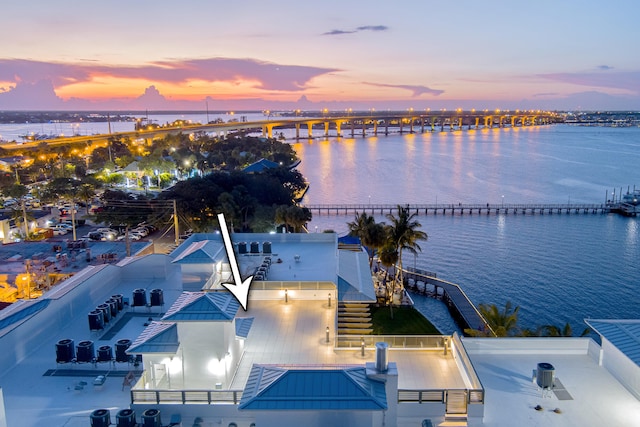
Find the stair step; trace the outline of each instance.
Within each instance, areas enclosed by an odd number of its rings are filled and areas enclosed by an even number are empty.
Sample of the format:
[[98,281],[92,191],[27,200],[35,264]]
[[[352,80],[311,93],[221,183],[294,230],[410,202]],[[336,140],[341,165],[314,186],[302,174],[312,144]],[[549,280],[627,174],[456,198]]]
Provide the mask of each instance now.
[[365,308],[339,308],[339,313],[352,313],[350,312],[357,313],[369,313],[369,308],[367,307]]
[[339,305],[339,307],[360,308],[363,307],[369,308],[369,304],[361,303],[350,303],[340,302]]
[[344,317],[363,318],[368,318],[370,317],[370,313],[360,312],[346,312],[342,313],[342,312],[338,314],[339,319],[340,318]]
[[338,327],[341,328],[362,329],[367,329],[372,327],[372,323],[338,323]]
[[338,323],[355,323],[359,324],[364,323],[370,323],[372,322],[370,318],[368,317],[358,317],[354,318],[348,317],[338,317]]
[[359,336],[364,335],[368,335],[372,333],[374,329],[354,329],[346,328],[340,329],[340,327],[338,330],[338,334],[343,335],[355,335]]

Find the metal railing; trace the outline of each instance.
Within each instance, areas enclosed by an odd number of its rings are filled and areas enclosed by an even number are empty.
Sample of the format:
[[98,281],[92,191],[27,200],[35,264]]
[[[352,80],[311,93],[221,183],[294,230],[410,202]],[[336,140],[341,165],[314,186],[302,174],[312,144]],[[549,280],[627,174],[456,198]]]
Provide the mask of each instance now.
[[473,389],[469,390],[459,389],[426,389],[418,390],[398,389],[398,403],[447,403],[448,393],[457,393],[467,391],[467,404],[484,404],[484,390],[480,389]]
[[364,335],[360,336],[354,335],[338,335],[336,339],[336,345],[337,349],[344,348],[360,348],[364,342],[365,347],[374,348],[377,342],[384,342],[388,344],[389,348],[419,349],[438,349],[442,350],[444,347],[444,341],[449,336],[433,335]]
[[138,404],[152,403],[159,404],[239,404],[243,391],[241,390],[153,390],[143,389],[141,390],[131,389],[131,404]]

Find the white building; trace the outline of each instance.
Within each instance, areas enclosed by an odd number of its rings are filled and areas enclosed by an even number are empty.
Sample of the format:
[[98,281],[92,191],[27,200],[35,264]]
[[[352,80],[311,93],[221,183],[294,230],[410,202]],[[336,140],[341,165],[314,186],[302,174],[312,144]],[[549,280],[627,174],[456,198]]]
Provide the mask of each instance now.
[[[602,347],[590,338],[529,338],[495,339],[417,336],[361,337],[339,338],[338,303],[354,304],[375,300],[365,253],[338,250],[335,234],[233,235],[243,276],[263,273],[252,283],[247,312],[219,284],[229,279],[229,267],[218,235],[194,235],[169,256],[156,254],[125,259],[116,265],[90,266],[36,301],[22,301],[0,312],[0,395],[0,427],[66,426],[132,425],[133,420],[145,425],[222,426],[419,426],[423,425],[460,426],[623,426],[640,424],[638,351],[640,344],[638,322],[589,321],[591,326],[602,335]],[[90,329],[88,315],[114,295],[122,295],[127,303],[102,329]],[[86,363],[87,341],[99,351]],[[104,355],[115,347],[113,360]],[[145,303],[140,305],[141,290],[145,291]],[[74,358],[64,352],[74,347]]]

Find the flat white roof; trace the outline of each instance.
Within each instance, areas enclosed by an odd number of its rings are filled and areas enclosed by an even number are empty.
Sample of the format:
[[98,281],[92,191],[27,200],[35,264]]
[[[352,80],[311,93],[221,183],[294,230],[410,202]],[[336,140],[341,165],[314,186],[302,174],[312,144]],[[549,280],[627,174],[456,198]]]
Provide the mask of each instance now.
[[[231,238],[237,249],[238,244],[244,243],[247,249],[246,253],[237,253],[237,258],[242,276],[250,275],[254,273],[255,268],[259,267],[266,256],[271,258],[271,266],[265,280],[270,281],[322,281],[335,282],[338,272],[337,237],[332,233],[289,234],[248,233],[232,233]],[[199,248],[203,241],[214,242],[221,242],[221,235],[214,233],[193,234],[179,247],[170,256],[175,260],[180,260],[188,257],[192,248]],[[221,258],[214,261],[227,260],[226,252],[222,250],[215,255]],[[258,252],[252,253],[250,245],[255,242],[258,246]],[[271,248],[268,253],[263,251],[265,241],[269,243]]]
[[[91,411],[101,408],[110,409],[113,413],[130,405],[129,387],[123,387],[123,374],[135,368],[125,363],[112,366],[105,364],[56,364],[55,346],[60,339],[93,340],[96,346],[113,345],[121,338],[134,340],[142,333],[150,317],[158,321],[160,311],[166,311],[182,292],[181,276],[176,265],[168,262],[165,255],[153,255],[121,266],[97,269],[101,274],[122,269],[121,278],[114,287],[103,290],[104,281],[89,281],[61,295],[44,309],[48,319],[56,319],[56,308],[64,304],[71,317],[62,324],[39,320],[44,313],[37,313],[0,339],[0,348],[11,348],[20,360],[16,366],[0,365],[0,382],[9,426],[32,427],[44,425],[55,427],[87,427]],[[583,426],[590,427],[636,425],[640,419],[640,402],[598,363],[599,346],[588,338],[464,338],[463,342],[485,391],[484,421],[471,424],[495,427],[547,425],[553,427]],[[375,361],[374,348],[367,348],[363,357],[359,349],[334,349],[336,306],[329,307],[325,299],[309,300],[289,289],[289,301],[251,299],[248,311],[238,310],[237,317],[254,318],[245,343],[245,352],[229,389],[243,389],[254,364],[289,365],[322,365],[353,366]],[[399,389],[463,389],[469,387],[450,351],[446,356],[442,350],[405,350],[389,348],[388,361],[397,363]],[[130,307],[128,320],[116,334],[89,331],[87,313],[116,292],[130,299],[134,289],[164,289],[164,307]],[[540,362],[551,363],[560,386],[556,391],[543,393],[533,380],[533,371]],[[22,346],[23,327],[32,321],[45,332],[40,342]],[[98,372],[110,370],[103,386],[94,387],[92,382]],[[315,263],[312,254],[301,253],[301,263],[308,259],[310,267]],[[65,376],[55,375],[56,370],[68,370]],[[326,342],[326,327],[330,328],[330,343]],[[78,297],[79,289],[84,289],[86,296]],[[319,240],[318,245],[330,244]]]
[[[231,385],[230,389],[243,389],[248,378],[253,364],[354,365],[363,365],[367,362],[375,362],[375,348],[367,348],[362,358],[360,347],[351,349],[335,349],[333,345],[335,317],[335,303],[330,309],[325,301],[296,300],[296,292],[289,291],[292,295],[287,304],[284,300],[272,301],[251,301],[246,316],[255,318],[245,344],[244,355]],[[451,354],[445,356],[443,351],[425,350],[402,350],[389,348],[388,362],[396,362],[398,369],[398,387],[402,389],[428,389],[465,388],[465,382]],[[330,342],[326,344],[326,329],[328,325],[330,330]],[[246,317],[241,310],[237,316]]]
[[[463,338],[464,344],[485,390],[485,409],[483,426],[492,427],[517,426],[582,427],[615,426],[631,426],[640,424],[640,402],[612,376],[610,372],[598,364],[599,347],[589,338]],[[556,380],[556,391],[542,391],[533,379],[534,371],[539,363],[549,363],[553,366]]]

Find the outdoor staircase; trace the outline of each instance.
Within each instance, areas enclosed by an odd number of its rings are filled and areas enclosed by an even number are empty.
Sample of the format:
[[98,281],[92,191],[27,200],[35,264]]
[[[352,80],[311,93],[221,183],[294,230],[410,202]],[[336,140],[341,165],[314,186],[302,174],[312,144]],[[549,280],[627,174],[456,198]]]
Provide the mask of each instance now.
[[368,335],[372,333],[372,322],[368,303],[348,303],[340,302],[338,308],[338,335],[352,335],[357,336]]

